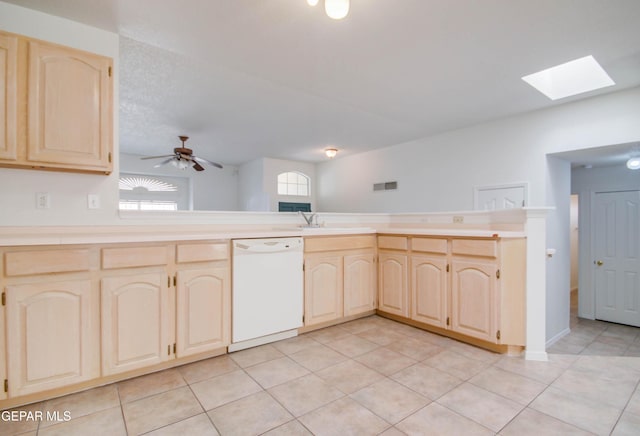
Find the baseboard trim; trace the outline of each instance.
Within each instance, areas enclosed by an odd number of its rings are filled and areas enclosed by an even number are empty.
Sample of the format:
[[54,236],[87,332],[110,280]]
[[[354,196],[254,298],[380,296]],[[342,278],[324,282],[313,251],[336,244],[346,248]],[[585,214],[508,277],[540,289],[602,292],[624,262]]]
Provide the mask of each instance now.
[[545,345],[547,349],[548,348],[554,344],[562,338],[570,333],[570,328],[566,328],[557,334],[553,337],[546,341]]
[[525,360],[534,361],[547,361],[549,360],[548,355],[546,352],[542,352],[536,351],[534,352],[525,350]]
[[261,337],[230,344],[228,347],[228,352],[233,352],[242,350],[266,344],[277,341],[294,337],[298,335],[298,331],[299,330],[295,329],[290,330],[265,336]]

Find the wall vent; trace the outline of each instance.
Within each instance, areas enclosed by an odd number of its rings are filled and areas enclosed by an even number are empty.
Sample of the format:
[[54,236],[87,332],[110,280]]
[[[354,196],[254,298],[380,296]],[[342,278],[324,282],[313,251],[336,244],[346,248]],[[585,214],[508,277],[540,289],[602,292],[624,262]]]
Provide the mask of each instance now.
[[390,182],[376,183],[372,186],[374,191],[395,190],[399,187],[397,181],[392,181]]

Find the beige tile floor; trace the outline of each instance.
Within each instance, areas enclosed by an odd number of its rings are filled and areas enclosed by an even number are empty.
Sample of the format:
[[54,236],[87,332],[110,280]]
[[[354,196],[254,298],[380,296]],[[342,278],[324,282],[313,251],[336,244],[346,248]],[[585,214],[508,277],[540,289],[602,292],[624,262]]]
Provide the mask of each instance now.
[[633,357],[640,348],[640,330],[606,323],[574,320],[571,335],[552,347],[549,362],[536,362],[495,354],[379,317],[374,316],[275,343],[222,356],[25,407],[30,410],[71,411],[72,420],[63,423],[45,422],[0,423],[0,434],[51,435],[310,435],[537,435],[640,435],[640,357]]

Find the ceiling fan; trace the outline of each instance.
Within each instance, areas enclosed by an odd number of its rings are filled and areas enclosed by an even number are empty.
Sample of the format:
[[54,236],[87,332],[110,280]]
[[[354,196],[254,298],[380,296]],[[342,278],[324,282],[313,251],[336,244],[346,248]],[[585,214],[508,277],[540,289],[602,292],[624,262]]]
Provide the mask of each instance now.
[[203,171],[205,168],[200,164],[207,164],[222,169],[223,167],[221,164],[204,159],[193,155],[193,150],[185,147],[185,142],[190,138],[187,136],[179,136],[183,146],[174,148],[174,154],[157,156],[149,156],[140,158],[143,160],[149,159],[166,158],[165,160],[155,165],[154,168],[160,167],[170,163],[180,169],[185,169],[189,166],[191,166],[197,171]]

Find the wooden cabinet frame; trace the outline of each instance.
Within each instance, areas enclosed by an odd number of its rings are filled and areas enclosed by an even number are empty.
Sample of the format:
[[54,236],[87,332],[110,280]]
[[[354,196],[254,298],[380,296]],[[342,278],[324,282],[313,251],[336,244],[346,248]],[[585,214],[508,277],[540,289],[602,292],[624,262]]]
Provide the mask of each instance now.
[[[386,235],[378,237],[379,257],[379,280],[380,304],[377,312],[384,316],[500,352],[518,353],[525,346],[525,302],[526,242],[524,238],[507,239]],[[402,265],[408,258],[409,270],[408,278],[399,272],[391,277],[385,267],[389,269],[392,264]],[[393,303],[384,300],[394,294],[396,299]]]
[[23,36],[0,31],[0,65],[4,66],[0,72],[0,83],[6,85],[0,91],[0,166],[18,168],[110,174],[113,167],[113,61],[107,57]]
[[375,313],[377,305],[375,235],[360,235],[358,236],[340,236],[305,238],[305,254],[304,327],[298,330],[302,332],[324,327]]
[[[226,353],[230,338],[231,312],[229,241],[210,241],[22,247],[0,247],[0,291],[6,304],[0,312],[0,375],[8,387],[8,395],[0,388],[0,409],[62,395],[95,386]],[[57,349],[51,337],[58,331],[74,333],[57,339],[60,345]],[[31,361],[29,356],[36,356],[38,361]]]

